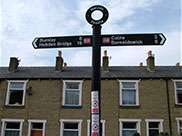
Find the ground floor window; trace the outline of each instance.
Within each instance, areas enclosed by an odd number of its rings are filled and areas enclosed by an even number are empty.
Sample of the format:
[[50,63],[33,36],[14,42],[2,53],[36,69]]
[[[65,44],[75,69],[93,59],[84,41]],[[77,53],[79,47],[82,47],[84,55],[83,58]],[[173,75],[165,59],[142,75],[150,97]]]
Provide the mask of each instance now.
[[45,136],[45,126],[46,120],[28,120],[29,124],[28,136]]
[[177,122],[178,133],[182,135],[182,118],[176,118]]
[[7,119],[2,119],[2,127],[1,136],[22,136],[22,125],[24,121],[24,120]]
[[131,136],[135,133],[139,133],[140,135],[140,124],[141,120],[139,119],[122,119],[118,120],[120,121],[120,136]]
[[146,120],[147,132],[147,136],[155,136],[159,134],[161,132],[163,132],[163,120],[159,119],[161,120],[150,120],[146,119],[145,122]]
[[81,126],[82,120],[66,120],[62,119],[60,120],[61,124],[61,136],[81,136]]

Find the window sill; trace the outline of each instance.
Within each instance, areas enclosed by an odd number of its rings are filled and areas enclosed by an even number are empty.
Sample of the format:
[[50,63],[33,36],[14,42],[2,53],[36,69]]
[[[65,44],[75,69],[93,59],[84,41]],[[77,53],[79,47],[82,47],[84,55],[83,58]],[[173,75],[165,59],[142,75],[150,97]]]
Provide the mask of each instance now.
[[141,107],[138,105],[120,105],[120,108],[133,109],[139,109]]
[[23,105],[5,105],[5,108],[20,108],[21,109],[26,107]]
[[175,107],[182,107],[182,104],[175,104]]
[[82,109],[82,106],[74,106],[62,105],[61,108],[68,109]]

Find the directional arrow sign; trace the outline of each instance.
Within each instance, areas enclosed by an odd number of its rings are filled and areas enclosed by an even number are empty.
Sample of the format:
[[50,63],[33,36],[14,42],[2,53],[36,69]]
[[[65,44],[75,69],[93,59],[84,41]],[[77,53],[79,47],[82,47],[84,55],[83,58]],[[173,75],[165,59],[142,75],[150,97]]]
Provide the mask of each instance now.
[[33,42],[32,43],[32,44],[35,49],[44,48],[56,48],[73,47],[91,47],[92,45],[92,36],[69,36],[67,37],[39,37],[35,38]]
[[[156,33],[152,34],[122,34],[102,35],[101,38],[101,46],[131,46],[135,45],[135,46],[156,45],[162,45],[164,44],[166,40],[165,36],[161,33]],[[92,45],[92,36],[90,35],[87,35],[83,36],[78,36],[52,37],[41,37],[35,38],[33,42],[32,41],[33,46],[35,49],[44,48],[56,48],[75,47],[91,47]]]
[[143,46],[146,45],[163,45],[165,43],[166,39],[162,33],[157,33],[155,34],[127,34],[115,35],[117,34],[109,35],[102,35],[102,46],[128,46],[133,45],[131,46],[135,45],[137,46],[139,45]]

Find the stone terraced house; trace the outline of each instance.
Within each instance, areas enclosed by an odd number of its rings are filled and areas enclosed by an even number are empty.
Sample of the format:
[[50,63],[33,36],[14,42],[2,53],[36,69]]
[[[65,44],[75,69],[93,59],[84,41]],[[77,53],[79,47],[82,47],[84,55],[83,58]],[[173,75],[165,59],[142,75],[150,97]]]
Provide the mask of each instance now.
[[[1,136],[90,136],[90,118],[91,96],[91,67],[77,67],[63,66],[63,58],[59,55],[56,59],[56,67],[18,67],[18,59],[11,57],[9,67],[0,67],[0,132]],[[138,133],[142,136],[155,136],[161,132],[174,136],[179,136],[182,131],[182,67],[178,64],[175,66],[155,66],[154,57],[150,51],[147,60],[147,66],[139,65],[141,66],[108,66],[108,57],[106,54],[103,58],[103,64],[101,72],[101,110],[102,136],[131,136],[135,133]]]

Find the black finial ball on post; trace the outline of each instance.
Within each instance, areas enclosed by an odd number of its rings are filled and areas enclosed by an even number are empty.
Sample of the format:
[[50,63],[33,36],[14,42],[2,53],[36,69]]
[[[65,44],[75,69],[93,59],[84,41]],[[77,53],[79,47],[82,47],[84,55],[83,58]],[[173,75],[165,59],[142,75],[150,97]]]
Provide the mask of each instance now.
[[[100,5],[96,5],[91,7],[87,10],[87,11],[85,16],[87,21],[92,25],[100,25],[106,22],[108,18],[109,14],[108,10],[104,7]],[[102,18],[101,18],[97,20],[92,18],[92,14],[94,11],[98,11],[102,12]]]

